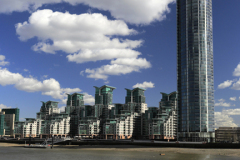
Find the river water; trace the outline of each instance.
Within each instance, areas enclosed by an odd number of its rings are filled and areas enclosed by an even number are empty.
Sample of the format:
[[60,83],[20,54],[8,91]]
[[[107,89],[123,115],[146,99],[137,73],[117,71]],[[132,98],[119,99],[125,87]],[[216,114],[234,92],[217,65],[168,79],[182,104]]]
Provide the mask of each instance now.
[[125,149],[121,151],[122,150],[111,150],[97,149],[91,150],[93,149],[70,148],[57,148],[49,149],[51,148],[45,149],[30,148],[16,147],[0,147],[0,160],[160,160],[176,160],[180,159],[185,160],[226,160],[224,159],[231,160],[238,160],[240,157],[217,156],[210,155],[190,154],[172,153],[168,153],[164,156],[159,155],[159,152],[155,151],[148,152],[146,151],[137,151],[137,149],[134,151],[129,151]]

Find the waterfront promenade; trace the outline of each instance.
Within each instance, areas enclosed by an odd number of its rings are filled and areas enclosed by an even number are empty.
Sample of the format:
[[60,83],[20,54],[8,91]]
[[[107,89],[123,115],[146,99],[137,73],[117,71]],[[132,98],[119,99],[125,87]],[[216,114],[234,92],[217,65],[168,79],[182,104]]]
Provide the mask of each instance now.
[[[223,149],[240,149],[240,143],[214,143],[194,142],[180,142],[176,143],[175,141],[166,142],[168,141],[162,141],[142,140],[132,140],[134,141],[128,140],[103,140],[101,139],[97,140],[87,139],[86,139],[78,141],[76,140],[70,140],[58,143],[58,145],[62,145],[81,146],[85,146],[89,145],[89,146],[93,145],[96,146],[109,146],[113,145],[118,146],[124,145],[125,146],[130,146],[153,147],[159,147],[163,148],[164,147],[168,147],[173,148],[171,147],[178,148],[201,148],[218,149],[216,148]],[[22,139],[20,140],[0,140],[0,143],[6,143],[27,144],[29,143],[29,139]],[[36,138],[31,140],[32,145],[33,144],[37,143],[41,143],[45,140]]]

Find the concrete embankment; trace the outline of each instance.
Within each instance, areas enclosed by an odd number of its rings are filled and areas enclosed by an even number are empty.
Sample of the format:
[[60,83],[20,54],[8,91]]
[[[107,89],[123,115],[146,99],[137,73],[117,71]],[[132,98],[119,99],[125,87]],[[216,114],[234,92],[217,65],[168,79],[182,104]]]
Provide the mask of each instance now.
[[180,143],[156,143],[132,142],[96,142],[98,141],[90,142],[73,142],[72,140],[71,145],[135,145],[145,147],[167,147],[188,148],[240,148],[240,144],[220,143],[212,143],[202,144]]
[[[87,145],[95,145],[93,146],[102,145],[127,145],[132,146],[130,145],[145,147],[168,147],[173,148],[171,147],[184,148],[220,148],[224,149],[231,148],[236,148],[236,149],[240,148],[240,144],[224,143],[208,143],[204,144],[188,143],[159,143],[143,142],[139,142],[113,141],[67,141],[63,142],[57,144],[59,145],[80,145],[78,146]],[[0,143],[9,143],[24,144],[24,143],[28,144],[29,142],[29,140],[0,140]],[[31,140],[31,142],[32,144],[37,143],[41,143],[44,141],[42,140]]]

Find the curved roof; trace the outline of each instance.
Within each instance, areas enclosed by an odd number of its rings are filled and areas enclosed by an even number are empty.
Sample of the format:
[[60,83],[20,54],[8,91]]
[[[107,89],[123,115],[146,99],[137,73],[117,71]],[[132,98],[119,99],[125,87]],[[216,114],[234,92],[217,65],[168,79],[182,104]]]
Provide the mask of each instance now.
[[116,87],[108,86],[109,85],[104,85],[100,87],[93,86],[96,88],[102,89],[103,88],[107,87],[112,89],[116,89]]
[[136,90],[141,90],[145,91],[146,89],[141,88],[137,87],[138,88],[131,89],[133,90],[125,88],[125,90],[133,91]]

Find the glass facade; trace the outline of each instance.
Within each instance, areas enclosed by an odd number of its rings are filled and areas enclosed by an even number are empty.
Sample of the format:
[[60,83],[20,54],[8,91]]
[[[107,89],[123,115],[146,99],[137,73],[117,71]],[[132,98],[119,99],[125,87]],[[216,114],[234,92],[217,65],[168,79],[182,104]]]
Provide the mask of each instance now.
[[4,121],[5,117],[5,113],[4,115],[0,110],[0,136],[4,135],[5,134],[4,131],[5,122]]
[[144,96],[145,89],[140,88],[136,88],[132,90],[128,89],[126,89],[127,93],[127,96],[125,97],[125,101],[126,105],[128,103],[145,103],[145,94]]
[[84,104],[84,97],[83,99],[84,95],[85,94],[73,93],[75,94],[70,95],[72,94],[68,94],[68,98],[67,103],[68,106],[83,106]]
[[19,117],[20,109],[18,108],[5,108],[1,110],[3,111],[1,112],[5,112],[5,114],[15,114],[15,121],[19,121]]
[[[214,132],[214,91],[213,84],[214,86],[213,69],[213,44],[212,21],[212,0],[177,0],[177,59],[178,103],[178,132],[191,133]],[[194,134],[200,136],[205,134]]]
[[94,85],[95,89],[95,104],[110,105],[112,105],[112,102],[113,90],[117,88],[113,87],[110,86],[105,85],[99,88],[95,86]]

